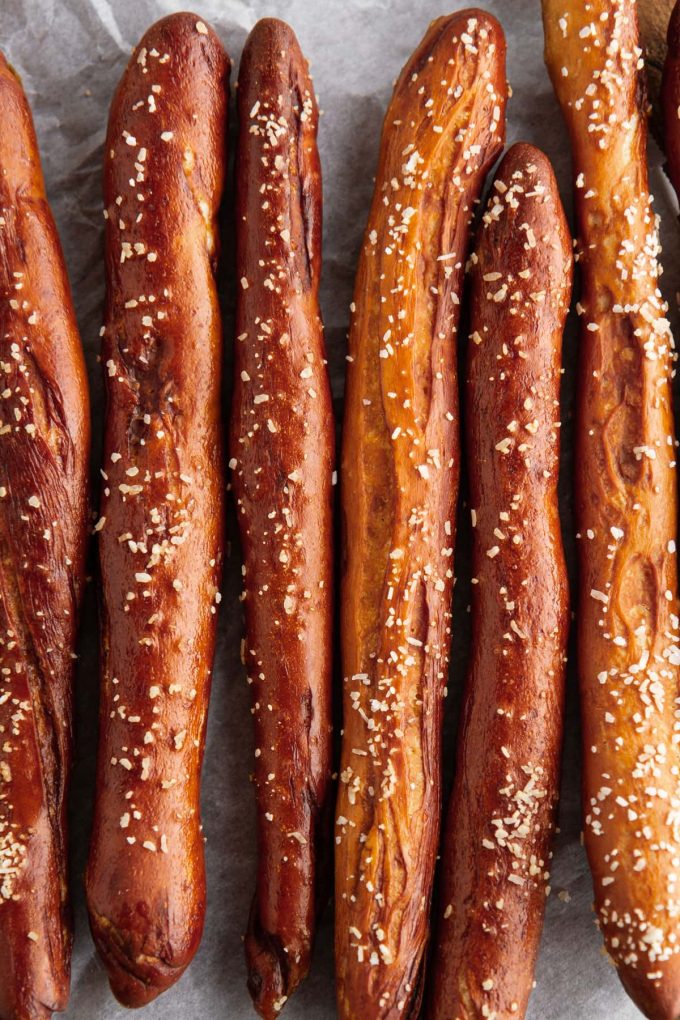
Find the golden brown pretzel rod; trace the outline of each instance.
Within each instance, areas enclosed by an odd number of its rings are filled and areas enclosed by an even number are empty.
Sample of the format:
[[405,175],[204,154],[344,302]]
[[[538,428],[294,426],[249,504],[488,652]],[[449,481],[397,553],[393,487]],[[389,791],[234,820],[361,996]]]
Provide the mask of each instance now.
[[0,442],[0,1017],[4,1020],[41,1020],[66,1007],[69,990],[71,935],[67,896],[66,798],[71,759],[73,657],[87,533],[87,468],[90,438],[88,389],[83,356],[62,253],[46,196],[30,109],[19,80],[0,53]]
[[319,859],[327,843],[328,797],[331,768],[332,545],[332,478],[334,455],[334,427],[318,293],[321,258],[321,177],[316,141],[318,111],[307,66],[292,30],[283,22],[268,18],[257,23],[247,40],[238,75],[239,133],[237,161],[237,273],[239,280],[230,461],[244,556],[245,660],[252,689],[256,741],[255,784],[258,807],[258,880],[245,942],[249,987],[258,1013],[274,1018],[309,968],[319,888]]
[[672,340],[659,287],[658,237],[648,189],[642,62],[633,0],[593,0],[589,3],[543,0],[547,65],[571,135],[577,223],[582,271],[580,381],[576,439],[576,501],[580,561],[578,647],[583,720],[585,842],[593,877],[597,917],[608,950],[630,995],[648,1017],[667,1020],[680,1014],[680,902],[677,873],[680,857],[678,675],[679,664],[676,541],[676,451],[670,387]]
[[147,1003],[177,979],[192,959],[201,937],[205,905],[204,853],[199,811],[199,784],[214,646],[222,555],[222,429],[220,415],[221,326],[214,275],[218,251],[217,214],[223,184],[229,61],[216,35],[194,14],[176,14],[151,26],[134,52],[112,103],[105,149],[104,192],[105,196],[107,292],[102,352],[107,388],[101,515],[98,525],[101,572],[102,674],[99,753],[94,822],[86,880],[91,928],[117,998],[130,1007]]
[[336,967],[339,1014],[345,1020],[407,1018],[417,1015],[439,826],[441,713],[448,663],[454,536],[459,460],[455,338],[470,218],[485,175],[503,143],[506,90],[504,34],[495,19],[472,8],[435,21],[400,75],[385,120],[375,192],[358,269],[350,335],[342,471],[345,560],[342,582],[342,643],[344,682],[344,729],[336,828]]
[[466,397],[467,457],[473,525],[473,589],[472,648],[458,739],[457,765],[442,849],[442,874],[436,911],[437,931],[430,971],[430,1020],[474,1020],[482,1016],[521,1020],[526,1011],[542,927],[555,808],[558,796],[568,618],[568,592],[557,500],[560,423],[559,400],[562,334],[570,300],[572,269],[571,240],[550,161],[535,147],[520,142],[509,150],[498,169],[472,258]]

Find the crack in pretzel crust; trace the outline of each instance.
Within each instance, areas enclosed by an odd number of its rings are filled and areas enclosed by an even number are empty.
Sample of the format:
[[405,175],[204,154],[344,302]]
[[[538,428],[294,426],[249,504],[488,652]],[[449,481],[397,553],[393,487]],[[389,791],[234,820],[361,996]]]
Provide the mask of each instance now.
[[671,398],[673,344],[659,287],[658,234],[648,189],[642,61],[634,0],[583,3],[543,0],[547,64],[571,137],[582,278],[580,375],[576,459],[576,501],[580,566],[578,641],[584,744],[584,830],[594,887],[597,920],[626,989],[645,1014],[655,1020],[670,1020],[680,1015],[680,900],[677,869],[680,859],[678,628],[676,541],[676,447]]
[[448,661],[459,456],[455,339],[470,220],[484,177],[503,144],[506,91],[504,36],[496,20],[472,8],[435,21],[399,77],[385,120],[375,192],[359,263],[350,335],[342,471],[342,491],[345,561],[342,582],[342,629],[344,729],[336,830],[336,969],[339,1014],[344,1019],[414,1017],[418,1012],[440,812],[440,730]]
[[220,415],[221,327],[214,275],[217,261],[217,218],[224,172],[229,61],[216,35],[193,13],[163,18],[149,29],[133,54],[112,103],[105,149],[104,185],[107,288],[102,350],[107,392],[101,515],[97,525],[101,571],[102,664],[99,750],[94,822],[86,880],[91,928],[115,994],[126,1006],[144,1005],[179,978],[200,943],[205,909],[204,853],[199,810],[200,773],[214,649],[223,542],[222,440]]
[[458,738],[457,765],[444,838],[428,1016],[432,1019],[523,1018],[532,985],[548,886],[550,849],[559,785],[566,650],[569,616],[567,583],[558,512],[560,358],[563,329],[570,301],[572,269],[571,239],[550,162],[535,147],[520,143],[509,149],[498,170],[471,261],[470,312],[466,389],[467,453],[473,533],[472,649]]
[[268,18],[257,23],[247,40],[238,77],[239,133],[237,164],[237,274],[239,278],[230,459],[244,557],[245,663],[252,690],[256,751],[254,781],[258,811],[258,879],[245,941],[249,988],[257,1011],[269,1020],[277,1015],[309,968],[320,889],[320,865],[328,849],[328,799],[331,771],[332,548],[332,482],[334,455],[334,425],[318,294],[321,259],[321,176],[316,142],[318,110],[307,66],[292,30],[283,22]]
[[84,361],[59,240],[47,202],[30,108],[18,79],[0,54],[0,106],[4,112],[0,142],[0,442],[3,452],[0,471],[0,845],[0,1016],[38,1020],[66,1007],[69,992],[71,929],[67,898],[66,799],[71,760],[73,661],[87,531],[87,466],[90,440],[88,394]]

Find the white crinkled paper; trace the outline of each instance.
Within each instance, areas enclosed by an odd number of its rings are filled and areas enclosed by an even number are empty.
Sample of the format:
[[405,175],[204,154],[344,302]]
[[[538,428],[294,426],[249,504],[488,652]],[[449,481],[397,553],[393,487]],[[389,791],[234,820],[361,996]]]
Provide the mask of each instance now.
[[[182,6],[161,0],[0,0],[0,45],[21,76],[34,112],[49,195],[63,243],[89,368],[94,418],[93,480],[96,486],[102,421],[102,386],[97,358],[103,287],[101,180],[102,145],[111,96],[134,45],[152,21]],[[292,25],[309,60],[323,112],[319,140],[324,178],[324,257],[322,298],[336,410],[341,411],[345,341],[355,264],[370,200],[381,126],[393,80],[434,17],[450,11],[437,0],[198,0],[194,10],[217,30],[235,64],[253,22],[266,14],[284,18]],[[199,954],[181,981],[143,1012],[147,1020],[244,1020],[254,1016],[246,989],[242,942],[255,875],[254,801],[248,779],[253,753],[249,696],[239,656],[241,625],[238,549],[233,514],[229,514],[230,552],[227,559],[204,773],[203,805],[209,889],[206,928]],[[591,883],[579,837],[579,744],[576,682],[571,664],[561,819],[543,942],[529,1020],[630,1020],[640,1015],[627,998],[603,952],[591,910]],[[76,928],[70,1006],[65,1016],[74,1020],[113,1020],[131,1015],[113,1000],[89,935],[82,882],[87,850],[94,773],[98,674],[94,586],[90,584],[84,611],[77,691],[78,740],[72,799],[72,887]],[[521,139],[540,145],[554,161],[568,213],[571,209],[568,141],[544,66],[539,0],[489,0],[486,7],[503,21],[508,43],[508,73],[514,94],[508,106],[508,142]],[[287,1020],[328,1020],[335,1016],[332,959],[332,910],[325,912],[311,975],[284,1009]],[[454,718],[465,662],[469,591],[469,530],[465,513],[459,539],[451,693],[444,764],[450,777],[455,735]],[[661,154],[653,147],[650,156],[652,185],[661,217],[666,271],[662,282],[675,332],[680,336],[680,319],[674,299],[680,273],[680,234],[674,198],[661,170]],[[563,515],[572,579],[574,543],[571,537],[571,438],[576,340],[572,315],[564,347]],[[233,288],[230,189],[224,219],[223,293],[227,352],[231,342]]]

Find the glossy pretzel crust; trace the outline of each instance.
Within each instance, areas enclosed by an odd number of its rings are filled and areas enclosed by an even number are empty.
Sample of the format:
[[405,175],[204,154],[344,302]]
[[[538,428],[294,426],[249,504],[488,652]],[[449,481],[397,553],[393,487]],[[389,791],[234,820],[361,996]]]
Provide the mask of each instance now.
[[244,557],[245,663],[252,688],[256,751],[254,779],[258,810],[258,877],[245,943],[249,988],[259,1014],[273,1019],[309,969],[319,888],[319,863],[327,849],[328,797],[331,768],[332,563],[332,479],[334,459],[334,424],[318,295],[321,260],[321,174],[316,142],[318,110],[307,66],[292,30],[283,22],[267,18],[257,23],[247,41],[240,66],[238,96],[239,130],[237,161],[237,262],[238,290],[230,462]]
[[569,619],[568,593],[557,500],[560,436],[559,396],[562,335],[571,293],[572,245],[553,171],[547,158],[532,146],[521,143],[510,148],[498,170],[474,250],[470,276],[470,330],[466,381],[467,463],[473,531],[472,650],[458,740],[457,766],[443,843],[441,884],[436,909],[436,946],[432,958],[429,1018],[471,1020],[485,1015],[504,1020],[522,1020],[532,986],[546,898],[551,839],[559,787],[566,643]]
[[359,263],[350,336],[342,466],[344,553],[342,588],[342,631],[344,728],[336,829],[336,972],[339,1015],[346,1020],[406,1018],[417,1016],[440,816],[440,731],[449,652],[455,513],[460,459],[455,340],[470,220],[485,174],[503,144],[506,89],[504,36],[497,21],[480,11],[470,9],[435,21],[399,77],[385,120],[374,197]]
[[202,933],[205,905],[204,851],[199,812],[199,784],[214,646],[222,557],[223,521],[222,429],[220,417],[221,328],[214,274],[218,255],[217,216],[224,174],[229,61],[216,35],[194,14],[178,14],[162,19],[148,30],[132,57],[113,100],[105,146],[104,184],[107,288],[102,354],[107,390],[99,548],[101,571],[102,666],[99,751],[94,822],[86,880],[91,929],[115,994],[126,1006],[142,1006],[178,979],[194,955]]
[[578,645],[584,745],[584,815],[585,842],[593,876],[596,914],[608,950],[630,995],[645,1014],[655,1020],[674,1020],[680,1013],[680,962],[678,865],[680,861],[680,723],[678,719],[678,649],[676,452],[671,390],[672,339],[659,287],[658,236],[648,190],[645,107],[634,0],[593,0],[587,5],[567,0],[543,0],[547,65],[571,135],[582,284],[582,324],[576,440],[576,501],[580,562]]
[[0,1017],[4,1020],[42,1020],[67,1006],[72,938],[67,896],[66,801],[71,755],[73,659],[88,526],[87,469],[90,439],[88,388],[84,361],[61,248],[47,201],[31,112],[19,80],[0,53],[0,379],[0,983]]

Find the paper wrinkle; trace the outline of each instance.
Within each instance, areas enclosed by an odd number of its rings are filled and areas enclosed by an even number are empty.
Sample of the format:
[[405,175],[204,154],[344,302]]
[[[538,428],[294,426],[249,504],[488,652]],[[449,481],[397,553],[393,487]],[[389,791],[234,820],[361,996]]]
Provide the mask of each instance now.
[[[98,485],[104,402],[98,354],[104,283],[101,181],[102,149],[110,101],[133,46],[153,21],[184,6],[167,0],[0,0],[0,45],[23,79],[34,113],[48,189],[67,260],[90,377],[93,413],[93,484]],[[340,423],[346,335],[356,262],[371,197],[383,117],[394,80],[433,18],[460,4],[443,5],[439,0],[197,0],[188,7],[217,30],[233,61],[232,92],[245,35],[260,16],[279,16],[291,23],[309,60],[322,111],[319,140],[324,180],[324,258],[321,294],[336,412]],[[228,548],[204,773],[203,814],[207,843],[208,905],[205,935],[198,955],[180,983],[143,1011],[144,1020],[247,1020],[254,1017],[246,987],[242,941],[255,879],[255,812],[249,773],[254,759],[249,694],[239,656],[241,631],[240,568],[234,514],[230,511]],[[535,989],[528,1013],[529,1020],[633,1020],[639,1016],[603,954],[591,910],[592,886],[580,842],[578,711],[572,639],[561,827]],[[72,886],[76,929],[69,1020],[121,1020],[131,1015],[113,1000],[88,932],[82,883],[89,833],[95,753],[98,672],[96,602],[92,583],[85,601],[77,692],[78,742],[72,801]],[[508,140],[534,141],[553,159],[567,213],[571,214],[570,149],[543,62],[543,39],[538,0],[490,0],[484,6],[504,23],[508,44],[508,71],[514,94],[508,105]],[[446,776],[450,778],[455,745],[454,720],[465,668],[469,594],[469,514],[462,513],[459,533],[451,680],[444,750]],[[281,1013],[288,1020],[330,1020],[335,1016],[332,965],[332,910],[325,910],[312,972]],[[661,170],[662,157],[654,145],[650,148],[651,179],[661,224],[665,272],[661,282],[675,333],[680,338],[680,322],[674,296],[680,285],[680,233],[674,196]],[[561,505],[572,581],[574,576],[571,480],[576,318],[571,315],[565,343]],[[230,364],[233,300],[233,217],[226,213],[220,286],[224,292],[226,364]],[[232,97],[230,135],[232,158],[235,123]]]

